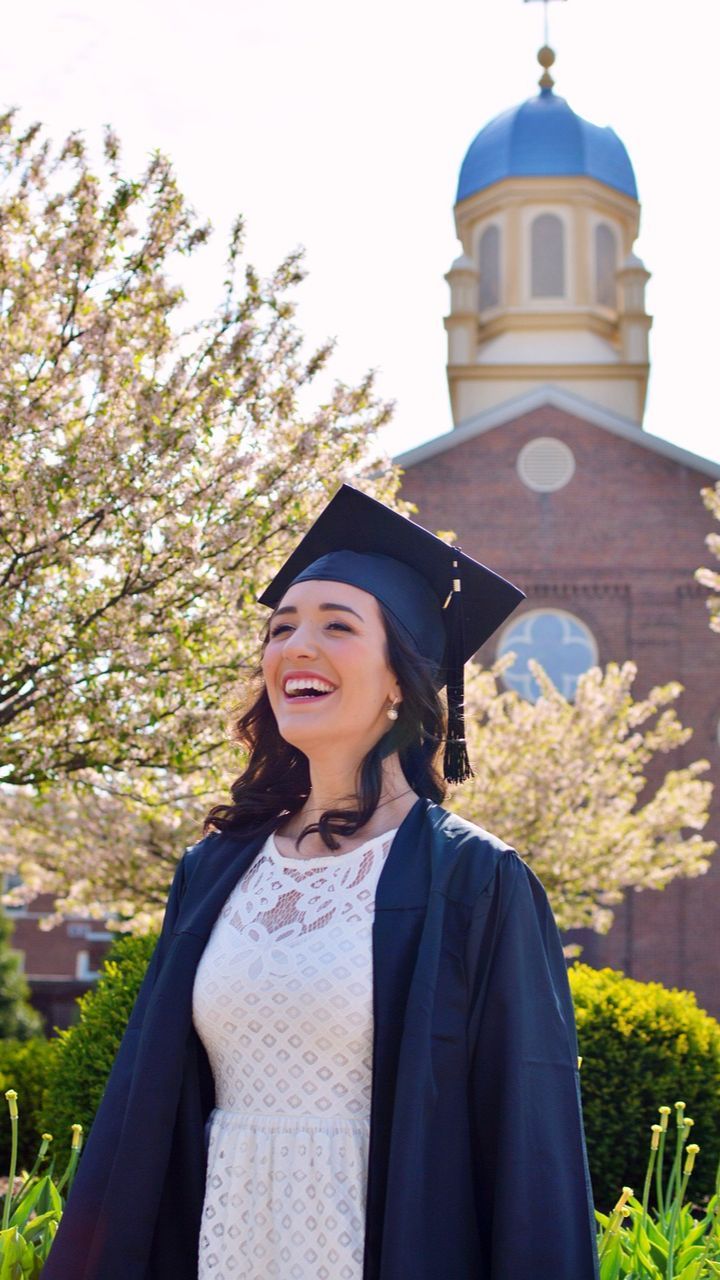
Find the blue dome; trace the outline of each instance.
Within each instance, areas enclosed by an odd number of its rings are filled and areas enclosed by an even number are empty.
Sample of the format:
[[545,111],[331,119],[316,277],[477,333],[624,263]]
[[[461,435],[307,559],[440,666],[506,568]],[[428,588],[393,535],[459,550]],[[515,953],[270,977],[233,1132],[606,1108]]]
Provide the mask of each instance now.
[[458,202],[505,178],[521,176],[589,176],[637,200],[637,188],[630,159],[623,143],[611,128],[593,125],[576,114],[563,98],[544,88],[537,96],[501,114],[484,127],[472,142],[461,167],[457,196]]

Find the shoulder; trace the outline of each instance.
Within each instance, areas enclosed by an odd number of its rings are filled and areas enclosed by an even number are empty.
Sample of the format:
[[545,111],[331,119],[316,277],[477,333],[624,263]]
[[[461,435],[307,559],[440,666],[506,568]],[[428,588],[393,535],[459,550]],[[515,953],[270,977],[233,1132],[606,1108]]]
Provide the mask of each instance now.
[[257,831],[211,831],[194,844],[186,848],[179,862],[176,874],[180,876],[183,889],[189,886],[194,876],[200,872],[212,875],[221,870],[230,853],[237,853],[239,846],[249,843],[252,839],[257,838]]
[[431,804],[428,809],[428,818],[439,833],[452,844],[472,850],[477,854],[493,857],[508,852],[516,852],[512,847],[492,833],[478,825],[438,805]]
[[457,892],[465,898],[493,892],[500,882],[507,884],[531,872],[514,848],[493,833],[470,821],[435,804],[429,804],[426,813],[438,859],[446,871],[448,890],[454,897]]
[[220,838],[220,832],[210,832],[199,840],[185,849],[181,861],[184,865],[186,876],[191,875],[199,864],[217,845]]

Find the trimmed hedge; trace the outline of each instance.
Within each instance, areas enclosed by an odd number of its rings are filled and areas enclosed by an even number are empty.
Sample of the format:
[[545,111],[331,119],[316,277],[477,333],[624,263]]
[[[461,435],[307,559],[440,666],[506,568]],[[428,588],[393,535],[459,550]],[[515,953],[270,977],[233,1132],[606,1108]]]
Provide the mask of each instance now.
[[11,1129],[7,1104],[4,1097],[5,1091],[12,1088],[18,1092],[19,1126],[19,1148],[18,1167],[30,1168],[34,1162],[45,1126],[42,1121],[44,1097],[53,1050],[53,1043],[42,1037],[22,1041],[11,1039],[0,1040],[0,1108],[2,1115],[0,1122],[0,1176],[6,1176],[9,1168],[11,1145]]
[[122,936],[109,948],[97,985],[78,999],[80,1018],[73,1026],[60,1032],[52,1043],[54,1050],[48,1074],[46,1099],[43,1113],[44,1127],[55,1135],[56,1141],[64,1143],[73,1123],[81,1123],[87,1135],[98,1106],[151,954],[157,940],[156,933],[143,936]]
[[[605,1212],[614,1204],[624,1183],[641,1192],[649,1148],[650,1126],[658,1120],[658,1107],[682,1100],[687,1104],[685,1114],[695,1120],[692,1139],[701,1145],[693,1177],[693,1196],[696,1201],[711,1194],[720,1151],[720,1023],[699,1008],[692,993],[666,988],[656,982],[639,982],[610,969],[596,970],[579,963],[569,969],[578,1029],[579,1051],[582,1056],[581,1083],[590,1168],[597,1208]],[[675,1112],[671,1118],[674,1144]]]

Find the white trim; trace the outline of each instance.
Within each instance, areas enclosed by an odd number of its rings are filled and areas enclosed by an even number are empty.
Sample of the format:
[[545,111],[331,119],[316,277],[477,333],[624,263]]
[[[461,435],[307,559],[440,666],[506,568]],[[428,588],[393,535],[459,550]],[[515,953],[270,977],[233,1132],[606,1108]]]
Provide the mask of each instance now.
[[482,412],[439,436],[393,457],[392,462],[404,469],[437,456],[536,409],[546,406],[555,407],[636,445],[715,479],[720,479],[720,464],[695,454],[659,437],[650,434],[632,421],[599,406],[582,397],[548,383]]
[[98,979],[99,975],[99,970],[91,970],[89,966],[89,951],[85,950],[81,950],[76,953],[75,962],[75,979],[81,981],[94,981]]

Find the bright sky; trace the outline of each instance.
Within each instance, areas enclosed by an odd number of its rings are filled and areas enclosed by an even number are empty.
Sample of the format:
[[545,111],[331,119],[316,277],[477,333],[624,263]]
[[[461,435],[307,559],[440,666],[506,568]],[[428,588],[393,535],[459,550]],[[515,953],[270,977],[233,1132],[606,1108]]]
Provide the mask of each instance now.
[[[155,146],[172,155],[189,199],[217,227],[217,246],[190,280],[195,302],[214,304],[223,240],[237,210],[247,217],[249,258],[265,271],[299,243],[306,247],[309,278],[301,292],[300,322],[313,345],[332,335],[338,343],[332,370],[347,381],[357,381],[368,367],[377,368],[382,395],[396,401],[396,417],[384,441],[396,453],[451,428],[445,377],[447,286],[443,278],[458,250],[451,212],[459,166],[473,135],[494,115],[536,92],[536,51],[542,42],[543,4],[512,0],[413,0],[273,0],[122,0],[37,1],[5,9],[0,54],[0,101],[21,107],[24,118],[41,118],[57,140],[76,127],[98,141],[103,123],[111,122],[123,139],[128,166],[137,166]],[[556,90],[595,124],[611,124],[625,141],[636,171],[644,219],[636,249],[652,273],[647,302],[653,315],[652,372],[645,429],[720,462],[717,379],[720,282],[716,105],[718,17],[713,0],[692,0],[685,7],[651,0],[569,0],[550,4],[550,39],[557,52]]]

